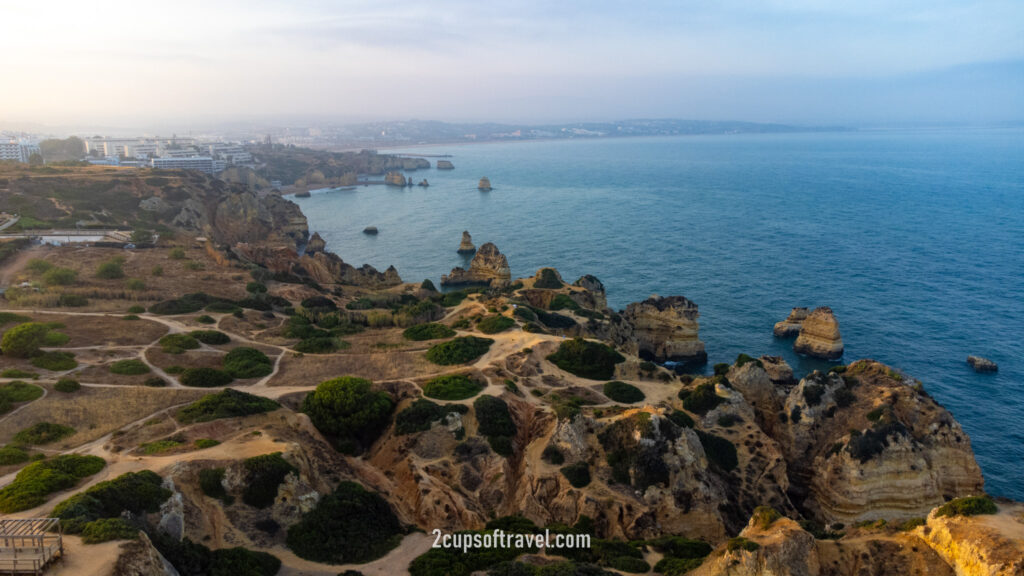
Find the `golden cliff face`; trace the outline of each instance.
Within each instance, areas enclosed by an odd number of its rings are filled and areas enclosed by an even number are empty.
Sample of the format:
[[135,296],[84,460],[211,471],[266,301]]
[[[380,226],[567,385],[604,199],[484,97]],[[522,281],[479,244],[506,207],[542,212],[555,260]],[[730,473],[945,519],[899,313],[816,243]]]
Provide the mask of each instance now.
[[794,350],[798,353],[820,358],[834,360],[842,357],[844,348],[839,329],[839,325],[831,309],[827,307],[819,307],[814,310],[802,321],[799,334],[794,344]]
[[453,286],[478,284],[495,286],[506,285],[511,281],[511,272],[506,258],[493,243],[488,242],[480,247],[472,260],[468,270],[458,267],[453,269],[449,275],[443,275],[441,281],[442,285],[449,285]]
[[703,342],[699,338],[699,312],[696,304],[682,296],[661,297],[653,296],[644,301],[630,304],[622,314],[622,321],[613,337],[623,350],[641,357],[657,361],[702,362],[707,358]]

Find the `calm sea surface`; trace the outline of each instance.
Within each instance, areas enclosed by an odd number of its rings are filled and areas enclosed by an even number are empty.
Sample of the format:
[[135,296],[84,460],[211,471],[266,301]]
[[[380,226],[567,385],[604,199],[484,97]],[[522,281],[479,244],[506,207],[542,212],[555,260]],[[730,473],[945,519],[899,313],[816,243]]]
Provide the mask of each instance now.
[[[1024,499],[1024,129],[767,135],[738,135],[448,146],[409,150],[421,154],[452,154],[453,171],[424,170],[408,173],[416,182],[427,177],[431,187],[402,190],[373,185],[350,191],[325,191],[295,200],[331,249],[351,264],[395,265],[406,282],[433,278],[469,262],[455,253],[462,230],[469,230],[477,246],[492,240],[508,257],[514,277],[530,275],[541,266],[555,266],[569,282],[588,272],[604,281],[612,308],[653,295],[685,295],[698,304],[710,364],[735,360],[737,353],[783,355],[800,374],[823,365],[793,355],[790,341],[774,340],[771,327],[795,306],[831,306],[839,319],[846,350],[843,362],[874,357],[923,381],[927,390],[951,411],[968,432],[991,494]],[[1000,364],[998,374],[977,375],[964,363],[968,353],[986,356]],[[480,176],[488,176],[495,190],[485,194],[475,189]],[[380,228],[378,237],[360,233],[369,224]]]

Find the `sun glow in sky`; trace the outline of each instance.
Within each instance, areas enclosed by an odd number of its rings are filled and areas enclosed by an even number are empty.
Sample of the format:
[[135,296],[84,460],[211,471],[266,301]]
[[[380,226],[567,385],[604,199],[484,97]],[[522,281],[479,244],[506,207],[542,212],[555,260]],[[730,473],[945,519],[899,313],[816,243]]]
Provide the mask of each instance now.
[[0,1],[0,51],[2,55],[0,119],[47,123],[84,121],[136,124],[163,119],[248,119],[266,116],[352,120],[411,118],[450,120],[541,121],[651,117],[807,122],[1024,120],[1024,2],[1017,0],[954,1],[950,0],[826,2],[808,0],[620,2],[590,1],[328,1],[13,2]]

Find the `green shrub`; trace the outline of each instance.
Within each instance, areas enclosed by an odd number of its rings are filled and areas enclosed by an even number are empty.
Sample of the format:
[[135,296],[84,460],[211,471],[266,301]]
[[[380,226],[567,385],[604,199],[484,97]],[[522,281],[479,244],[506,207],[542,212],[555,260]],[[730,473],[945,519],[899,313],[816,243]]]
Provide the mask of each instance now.
[[33,358],[31,362],[33,366],[47,370],[54,371],[65,371],[73,369],[78,366],[75,355],[69,352],[53,351],[47,351]]
[[516,325],[514,319],[501,315],[491,315],[482,319],[476,324],[476,328],[480,331],[486,334],[496,334]]
[[666,416],[667,418],[680,427],[693,428],[695,423],[691,417],[685,412],[678,410],[674,410]]
[[20,358],[29,358],[39,352],[39,348],[46,344],[46,335],[52,330],[46,323],[28,322],[16,326],[6,331],[0,339],[0,348],[5,356]]
[[231,389],[226,389],[220,392],[208,395],[178,410],[175,417],[180,423],[187,424],[210,421],[225,418],[232,418],[268,412],[278,409],[280,405],[273,400]]
[[9,323],[20,323],[29,322],[32,318],[14,313],[8,312],[0,312],[0,327]]
[[700,415],[704,415],[725,400],[716,394],[715,385],[711,382],[704,382],[696,387],[690,394],[683,399],[683,405],[686,410]]
[[21,447],[14,445],[7,445],[9,446],[0,447],[0,466],[5,466],[23,463],[29,461],[29,454]]
[[316,428],[330,438],[336,449],[346,454],[358,454],[370,446],[379,436],[387,426],[394,406],[391,397],[385,392],[372,390],[372,383],[368,380],[352,377],[340,377],[320,383],[315,390],[306,396],[301,410],[308,415]]
[[215,324],[216,320],[210,316],[205,314],[197,317],[196,322],[203,324]]
[[738,416],[734,414],[721,414],[717,420],[717,424],[722,427],[726,428],[730,427],[739,422],[742,422],[742,419]]
[[763,368],[763,363],[759,359],[755,358],[743,353],[742,353],[737,356],[735,363],[736,367],[741,367],[746,364],[752,362]]
[[225,502],[229,504],[232,499],[223,486],[223,481],[225,474],[225,468],[209,468],[200,470],[199,475],[199,484],[201,489],[205,495]]
[[757,550],[761,547],[757,542],[741,537],[736,537],[729,540],[727,544],[727,551],[732,552],[741,550],[753,552]]
[[623,356],[607,345],[578,338],[563,341],[555,353],[548,355],[547,359],[553,363],[561,369],[580,377],[595,380],[609,380],[614,376],[615,365],[626,360]]
[[82,307],[88,305],[88,299],[83,296],[75,294],[60,294],[59,296],[58,305],[64,307]]
[[450,413],[459,413],[464,414],[468,412],[468,407],[458,404],[440,405],[425,399],[418,399],[397,414],[395,420],[395,434],[404,435],[429,430],[432,423],[440,420]]
[[125,277],[124,268],[125,259],[122,257],[114,257],[100,264],[97,270],[96,275],[97,278],[106,279],[119,279]]
[[557,294],[552,300],[549,306],[548,306],[550,310],[560,310],[567,309],[575,311],[580,310],[580,305],[568,295],[564,294]]
[[265,508],[273,504],[277,496],[278,488],[288,474],[298,472],[298,470],[284,459],[280,452],[276,452],[246,459],[243,464],[246,474],[242,498],[243,502],[256,508]]
[[27,271],[37,274],[42,274],[54,268],[53,264],[45,260],[37,258],[33,258],[28,261],[25,267]]
[[47,422],[40,422],[20,431],[14,435],[13,440],[21,444],[38,445],[48,444],[72,435],[76,432],[74,428],[58,424]]
[[729,472],[735,469],[738,465],[738,460],[737,451],[734,445],[729,440],[698,430],[697,431],[698,437],[710,462],[725,472]]
[[148,535],[158,551],[184,576],[274,576],[280,571],[281,561],[270,554],[263,552],[254,552],[240,547],[212,550],[203,545],[195,543],[186,537],[180,541],[160,531],[152,531]]
[[74,379],[66,378],[61,378],[54,386],[54,390],[64,393],[72,393],[78,391],[81,387],[80,383]]
[[423,388],[424,395],[431,398],[442,400],[462,400],[475,396],[485,388],[485,384],[471,378],[464,374],[457,374],[437,377],[427,382]]
[[182,385],[190,387],[200,387],[205,388],[226,386],[231,383],[234,379],[230,374],[222,370],[206,367],[187,368],[180,376],[179,379]]
[[495,340],[470,336],[456,337],[455,339],[433,345],[426,353],[427,360],[440,365],[451,365],[468,363],[478,358],[487,352]]
[[704,557],[683,559],[684,558],[674,558],[666,557],[657,562],[654,568],[655,573],[665,576],[683,576],[701,566],[704,561]]
[[210,345],[221,345],[229,343],[232,339],[226,334],[216,330],[197,330],[189,333],[190,336],[199,342]]
[[253,294],[257,294],[266,293],[268,289],[266,285],[260,282],[251,281],[246,284],[246,291]]
[[709,544],[700,540],[694,540],[685,538],[678,536],[662,536],[647,543],[656,550],[661,552],[667,557],[682,559],[702,559],[710,554],[713,549]]
[[808,406],[813,407],[819,405],[825,392],[825,388],[823,385],[815,383],[808,383],[803,390],[803,396]]
[[542,268],[539,272],[539,276],[534,284],[534,288],[545,289],[560,289],[565,285],[559,280],[558,275],[554,269],[550,268]]
[[872,422],[876,422],[880,421],[882,417],[887,411],[885,406],[881,406],[877,408],[870,411],[866,415],[867,419]]
[[167,381],[162,378],[158,376],[152,376],[143,381],[144,386],[157,388],[164,387],[168,385]]
[[935,514],[936,517],[953,516],[965,516],[986,515],[997,514],[998,508],[991,498],[987,496],[969,496],[955,499],[939,507]]
[[897,528],[900,531],[907,532],[915,529],[918,527],[926,525],[926,518],[916,517],[918,518],[912,518],[905,521],[898,525]]
[[179,247],[174,247],[169,252],[169,258],[176,260],[181,260],[185,258],[186,254],[183,248]]
[[610,567],[623,572],[640,574],[649,572],[651,568],[649,564],[641,558],[637,558],[626,556],[612,558],[608,563]]
[[178,439],[170,438],[141,444],[140,447],[142,451],[145,455],[150,455],[159,454],[179,447],[184,443]]
[[149,373],[151,368],[139,359],[126,359],[124,360],[117,361],[110,365],[109,369],[111,373],[122,375],[139,375]]
[[639,388],[621,381],[612,381],[605,384],[603,388],[604,395],[616,402],[629,404],[639,402],[645,400],[645,395]]
[[136,278],[131,278],[125,281],[125,288],[130,291],[138,291],[145,290],[147,286],[143,280]]
[[51,459],[38,461],[28,465],[18,473],[13,482],[0,490],[0,513],[11,513],[36,507],[44,502],[49,494],[71,488],[81,479],[99,472],[105,465],[105,461],[100,457],[72,454],[58,456]]
[[351,482],[342,482],[332,493],[322,498],[314,509],[303,516],[299,523],[289,528],[286,541],[289,548],[299,557],[313,561],[337,564],[346,563],[364,563],[382,557],[400,543],[403,528],[388,503],[377,494],[366,490],[358,484]]
[[487,436],[486,438],[489,445],[494,452],[499,455],[507,458],[514,453],[514,444],[512,438],[508,436]]
[[532,312],[536,315],[538,321],[548,328],[559,329],[568,329],[577,325],[576,321],[569,317],[552,312],[548,312],[538,308],[532,308]]
[[36,385],[30,384],[20,381],[13,381],[6,384],[0,385],[0,401],[4,401],[12,404],[16,403],[33,401],[41,397],[44,392],[42,388]]
[[194,441],[194,446],[198,449],[205,449],[214,447],[220,445],[220,442],[214,439],[206,438],[199,438]]
[[240,347],[232,350],[225,355],[223,362],[224,371],[236,378],[242,379],[263,377],[273,373],[273,362],[262,351],[247,347]]
[[173,493],[162,486],[162,478],[154,472],[147,470],[138,472],[127,473],[110,480],[101,482],[78,494],[74,495],[57,505],[53,511],[53,516],[61,519],[63,528],[66,533],[80,533],[88,523],[103,518],[118,518],[126,511],[136,515],[158,512],[159,508]]
[[200,348],[200,344],[198,340],[189,334],[181,333],[167,334],[158,341],[165,353],[174,354],[180,354],[187,350],[196,349]]
[[728,363],[718,363],[713,366],[714,376],[725,376],[728,372],[731,367]]
[[53,268],[46,272],[42,277],[43,283],[47,286],[67,286],[75,283],[77,279],[77,272],[67,268]]
[[563,464],[565,459],[563,454],[557,446],[553,445],[548,445],[543,451],[541,456],[544,461],[554,465],[559,465]]
[[195,260],[191,260],[187,262],[184,265],[187,270],[196,271],[203,270],[205,267],[203,263]]
[[144,307],[139,305],[134,305],[129,307],[127,311],[130,314],[141,314],[146,311]]
[[[201,292],[186,294],[176,299],[159,302],[149,308],[151,313],[162,315],[177,315],[197,312],[205,307],[209,310],[214,312],[221,311],[230,313],[238,308],[234,304]],[[228,308],[225,310],[220,308]]]
[[578,488],[583,488],[590,484],[591,478],[589,467],[586,462],[579,462],[562,467],[559,471],[565,476],[573,487]]
[[83,543],[88,544],[93,544],[116,540],[133,540],[138,537],[139,529],[129,525],[123,518],[103,518],[86,523],[81,533]]
[[164,273],[164,268],[160,265],[155,265],[151,270],[151,275],[155,277],[162,277]]
[[499,397],[485,395],[475,399],[474,406],[480,434],[487,436],[516,436],[516,426],[509,411],[507,403]]
[[315,337],[302,340],[292,347],[297,352],[313,354],[325,354],[337,351],[337,350],[350,347],[347,342],[341,341],[336,338],[328,336],[329,337]]
[[774,522],[782,517],[780,513],[770,506],[757,506],[752,513],[752,519],[755,525],[763,530],[767,530]]

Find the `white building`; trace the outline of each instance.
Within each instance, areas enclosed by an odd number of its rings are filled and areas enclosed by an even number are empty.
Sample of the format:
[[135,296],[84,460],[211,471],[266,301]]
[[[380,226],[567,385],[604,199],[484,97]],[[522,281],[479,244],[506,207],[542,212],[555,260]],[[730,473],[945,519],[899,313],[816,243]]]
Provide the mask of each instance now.
[[6,142],[0,142],[0,160],[12,160],[24,163],[28,163],[33,154],[41,154],[38,144],[34,143],[11,140]]
[[168,169],[195,170],[211,174],[215,173],[215,165],[214,160],[210,157],[190,157],[184,158],[168,157],[162,158],[153,158],[151,161],[151,167],[159,169]]

